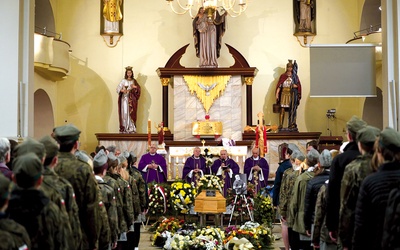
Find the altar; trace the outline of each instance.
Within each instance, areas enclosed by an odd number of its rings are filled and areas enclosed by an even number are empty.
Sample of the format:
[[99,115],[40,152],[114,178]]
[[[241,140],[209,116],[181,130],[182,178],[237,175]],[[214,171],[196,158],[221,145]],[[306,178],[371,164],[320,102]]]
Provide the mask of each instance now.
[[[171,173],[171,180],[182,179],[182,175],[183,169],[186,159],[192,155],[194,147],[169,147],[168,162],[169,167],[168,172]],[[217,159],[221,150],[223,149],[227,150],[229,157],[236,161],[240,168],[240,173],[243,173],[244,162],[247,157],[248,153],[248,146],[232,146],[228,147],[218,146],[209,146],[211,147],[204,146],[200,146],[202,156],[205,154],[204,150],[208,148],[208,154],[214,156],[214,159]]]

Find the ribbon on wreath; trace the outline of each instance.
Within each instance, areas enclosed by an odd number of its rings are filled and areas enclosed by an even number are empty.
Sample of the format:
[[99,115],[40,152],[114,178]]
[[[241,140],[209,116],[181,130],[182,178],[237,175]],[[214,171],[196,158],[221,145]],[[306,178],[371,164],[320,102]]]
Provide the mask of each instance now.
[[155,190],[156,188],[156,192],[159,192],[163,198],[163,206],[164,208],[163,213],[165,214],[167,210],[167,208],[165,192],[164,188],[162,186],[154,185],[153,189],[149,189],[148,191],[148,195],[150,198],[150,195],[154,188]]

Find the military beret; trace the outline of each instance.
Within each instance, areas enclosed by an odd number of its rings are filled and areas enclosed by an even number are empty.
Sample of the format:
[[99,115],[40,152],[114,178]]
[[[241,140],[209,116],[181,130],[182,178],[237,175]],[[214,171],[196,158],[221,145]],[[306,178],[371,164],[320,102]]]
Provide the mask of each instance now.
[[397,131],[391,128],[387,127],[380,133],[380,137],[379,141],[380,145],[381,146],[390,150],[397,151],[400,149],[400,133]]
[[127,161],[127,160],[122,154],[118,156],[118,158],[119,164],[123,163]]
[[324,149],[319,156],[319,160],[320,166],[326,167],[330,167],[331,166],[332,158],[330,151],[326,149]]
[[359,130],[366,126],[367,124],[366,122],[356,116],[352,116],[352,117],[346,124],[348,130],[354,133],[357,133],[358,131]]
[[17,185],[23,188],[31,188],[40,177],[42,175],[43,167],[41,162],[36,154],[30,153],[29,153],[16,157],[13,163],[13,171],[15,175],[17,181]]
[[5,200],[9,197],[10,189],[10,180],[6,177],[4,175],[0,174],[0,201]]
[[118,160],[117,159],[117,158],[114,153],[110,152],[108,155],[108,159],[112,161]]
[[366,126],[358,131],[357,134],[356,138],[358,142],[360,142],[364,144],[369,143],[373,143],[379,135],[380,133],[380,129],[377,128],[372,126]]
[[127,151],[123,151],[121,155],[127,159],[130,157],[130,153]]
[[26,140],[17,146],[16,147],[14,150],[15,154],[15,157],[21,156],[28,153],[32,153],[36,154],[39,159],[42,160],[46,153],[45,146],[41,143],[31,138],[27,138]]
[[63,126],[57,127],[56,127],[53,132],[56,140],[60,142],[77,141],[79,138],[81,132],[78,128],[71,124]]
[[296,157],[296,159],[297,159],[303,162],[304,161],[306,157],[305,156],[302,152],[299,151]]
[[95,156],[93,160],[93,164],[94,168],[101,167],[103,167],[107,162],[108,158],[106,154],[102,148]]
[[48,135],[45,136],[38,141],[43,144],[45,148],[46,152],[46,158],[53,158],[58,155],[59,149],[59,144],[57,143],[55,139]]

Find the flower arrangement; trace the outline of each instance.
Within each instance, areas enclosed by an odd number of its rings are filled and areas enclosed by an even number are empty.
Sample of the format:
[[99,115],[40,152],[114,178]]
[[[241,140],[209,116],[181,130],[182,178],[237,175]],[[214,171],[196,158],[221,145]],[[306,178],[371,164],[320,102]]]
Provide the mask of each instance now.
[[194,188],[189,184],[181,181],[173,182],[170,188],[170,197],[173,209],[178,213],[188,214],[187,213],[191,210],[189,209],[193,206],[195,195],[196,197],[196,189]]
[[222,183],[220,178],[214,175],[204,175],[198,180],[197,185],[197,194],[198,194],[203,190],[208,190],[206,189],[215,190],[219,190],[222,194]]
[[247,183],[247,192],[245,195],[246,200],[245,200],[240,197],[237,198],[235,203],[235,193],[233,189],[232,188],[228,189],[227,197],[227,206],[231,205],[232,208],[234,204],[235,205],[233,213],[233,216],[237,217],[237,216],[245,214],[248,214],[249,209],[251,213],[254,209],[254,199],[256,195],[255,190],[255,185],[249,182],[250,183]]
[[270,196],[258,195],[254,198],[254,220],[266,225],[269,227],[271,227],[275,217],[275,212],[273,207],[272,200]]
[[206,148],[204,150],[204,155],[201,155],[205,158],[206,162],[206,168],[207,168],[210,170],[207,172],[211,173],[212,171],[211,172],[211,167],[213,163],[214,154],[213,156],[213,154],[209,154],[209,150],[210,149]]
[[163,246],[167,238],[174,234],[176,232],[181,228],[185,221],[177,219],[173,217],[170,218],[160,217],[159,220],[152,224],[149,230],[154,232],[155,230],[155,233],[153,237],[153,245],[159,246]]
[[[272,245],[275,239],[274,238],[271,228],[261,225],[259,223],[248,221],[238,229],[236,228],[230,228],[224,241],[225,247],[227,249],[235,249],[235,245],[242,245],[243,249],[255,249],[272,249]],[[250,246],[249,242],[254,248],[249,248]],[[244,238],[247,240],[240,240]]]
[[225,233],[218,228],[207,226],[207,227],[196,229],[191,235],[191,240],[187,242],[188,246],[188,249],[209,250],[210,249],[221,250],[224,248],[223,245],[223,241],[225,237]]
[[147,213],[150,215],[160,216],[166,214],[166,213],[170,207],[170,203],[168,202],[169,190],[168,192],[169,187],[167,185],[163,184],[151,183],[149,186],[149,208]]

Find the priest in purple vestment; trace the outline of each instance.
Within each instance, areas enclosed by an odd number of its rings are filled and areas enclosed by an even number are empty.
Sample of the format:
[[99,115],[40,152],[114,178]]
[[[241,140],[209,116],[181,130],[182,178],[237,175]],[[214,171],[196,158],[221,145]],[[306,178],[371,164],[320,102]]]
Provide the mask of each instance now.
[[158,183],[162,183],[167,182],[167,168],[166,161],[162,155],[156,153],[157,149],[157,147],[155,144],[151,144],[150,148],[149,153],[143,155],[140,160],[139,163],[138,169],[142,172],[143,177],[147,184],[154,181]]
[[223,194],[225,198],[227,195],[227,190],[232,187],[234,174],[235,175],[239,173],[239,167],[237,163],[232,159],[229,158],[226,150],[224,149],[220,151],[220,159],[215,160],[211,168],[212,168],[212,172],[217,176],[219,176],[224,183]]
[[255,189],[256,193],[260,192],[260,190],[261,190],[268,185],[269,170],[269,166],[267,161],[263,158],[259,156],[259,148],[253,148],[252,151],[252,157],[250,157],[245,160],[244,171],[244,172],[247,176],[248,181],[255,185]]
[[205,158],[200,155],[201,151],[199,147],[195,147],[192,156],[186,159],[185,164],[183,170],[182,178],[194,186],[197,186],[197,180],[200,178],[205,174],[206,162]]

